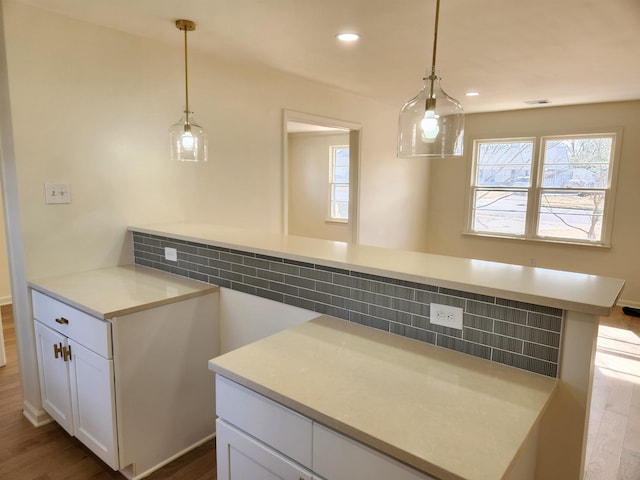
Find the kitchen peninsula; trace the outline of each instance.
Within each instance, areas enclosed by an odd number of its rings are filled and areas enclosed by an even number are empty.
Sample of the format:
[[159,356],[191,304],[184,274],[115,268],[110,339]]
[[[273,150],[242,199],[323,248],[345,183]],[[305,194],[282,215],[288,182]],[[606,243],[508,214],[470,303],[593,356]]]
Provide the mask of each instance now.
[[[270,434],[261,435],[247,418],[258,409],[246,395],[235,393],[238,384],[273,400],[312,421],[312,435],[292,431],[287,437],[295,437],[296,450],[307,442],[308,454],[299,459],[294,454],[290,456],[322,478],[333,479],[349,478],[390,479],[494,480],[498,479],[521,480],[534,478],[538,423],[554,394],[557,380],[515,369],[331,317],[323,316],[210,360],[209,367],[217,373],[218,443],[218,476],[224,479],[239,465],[228,466],[229,450],[242,448],[241,440],[225,450],[224,428],[240,428],[269,445]],[[363,444],[416,469],[407,473],[391,461],[396,470],[388,470],[390,461],[381,461]],[[257,423],[263,427],[273,421],[273,431],[283,430],[283,423],[272,420],[278,414],[266,414]],[[370,472],[366,470],[372,459],[379,462]],[[279,451],[288,454],[287,448],[276,443]],[[230,398],[225,401],[225,390],[230,390]],[[368,453],[360,460],[363,450]]]
[[[227,290],[264,298],[320,314],[326,314],[394,333],[557,379],[555,393],[539,425],[538,460],[538,478],[578,479],[582,470],[595,339],[599,315],[608,315],[625,284],[622,280],[605,277],[403,251],[207,225],[187,224],[132,226],[136,263],[221,285],[221,293]],[[461,331],[430,323],[429,302],[457,306],[464,309],[464,325]],[[177,249],[177,262],[165,260],[165,247]]]

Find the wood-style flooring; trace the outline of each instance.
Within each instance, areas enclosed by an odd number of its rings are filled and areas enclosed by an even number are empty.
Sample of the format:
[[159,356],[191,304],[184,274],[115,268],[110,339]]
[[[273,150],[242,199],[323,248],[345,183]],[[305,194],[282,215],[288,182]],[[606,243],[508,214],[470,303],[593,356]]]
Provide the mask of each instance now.
[[[624,315],[617,307],[610,317],[602,318],[598,338],[587,449],[585,480],[640,480],[640,319]],[[3,306],[1,310],[8,364],[0,369],[0,480],[87,480],[124,479],[122,475],[112,470],[54,422],[36,429],[22,414],[21,393],[16,354],[16,346],[11,306]],[[216,480],[215,443],[211,441],[178,459],[146,478],[150,480]]]
[[[18,369],[14,328],[11,306],[1,306],[2,324],[4,331],[7,365],[0,368],[0,480],[89,480],[126,479],[123,475],[111,469],[77,440],[69,435],[54,422],[36,429],[23,415],[20,382]],[[216,480],[215,441],[212,440],[181,457],[145,478],[151,480]]]
[[590,417],[585,464],[585,480],[640,480],[640,318],[624,315],[620,308],[616,308],[611,316],[602,318],[599,326],[592,395]]

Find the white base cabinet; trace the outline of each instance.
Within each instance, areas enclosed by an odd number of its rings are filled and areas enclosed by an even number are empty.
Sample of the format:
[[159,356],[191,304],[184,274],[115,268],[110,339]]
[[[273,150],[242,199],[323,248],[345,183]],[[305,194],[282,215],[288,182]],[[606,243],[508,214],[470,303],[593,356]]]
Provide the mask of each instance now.
[[336,480],[343,479],[355,479],[359,478],[371,480],[377,479],[410,480],[416,480],[435,479],[362,444],[314,422],[313,429],[313,469],[328,479]]
[[245,480],[249,479],[272,480],[321,480],[309,471],[268,446],[222,420],[218,419],[216,423],[217,441],[217,479],[222,480]]
[[208,360],[219,354],[218,291],[102,320],[36,290],[31,290],[40,383],[43,407],[66,431],[75,436],[112,468],[120,471],[127,479],[139,479],[215,436],[215,386],[207,366]]
[[360,478],[370,480],[431,480],[435,479],[364,445],[323,426],[277,403],[222,376],[216,374],[217,436],[217,456],[218,478],[222,480],[270,479],[315,480],[351,480]]
[[106,359],[100,356],[76,342],[69,340],[71,348],[70,375],[73,411],[74,435],[112,468],[117,469],[119,464],[116,437],[115,400],[115,393],[113,359]]
[[[37,320],[34,324],[43,408],[70,434],[75,436],[112,468],[117,470],[119,465],[116,441],[115,400],[113,359],[103,357],[63,334],[70,334],[67,327],[69,320],[62,315],[56,318],[63,333],[56,331]],[[84,334],[78,334],[76,338],[81,342],[84,338]],[[100,322],[100,320],[92,318],[88,320],[83,318],[83,321]]]
[[73,418],[71,402],[71,388],[68,364],[63,359],[62,350],[68,348],[68,338],[37,321],[34,323],[41,393],[43,407],[50,415],[58,423],[68,432],[73,435]]

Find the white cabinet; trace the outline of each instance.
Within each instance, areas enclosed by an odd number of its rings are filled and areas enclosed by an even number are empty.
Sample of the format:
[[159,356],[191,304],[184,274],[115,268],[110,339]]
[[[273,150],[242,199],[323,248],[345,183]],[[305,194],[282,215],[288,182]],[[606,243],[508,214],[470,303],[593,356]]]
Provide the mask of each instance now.
[[311,480],[318,479],[310,471],[297,464],[274,449],[259,441],[218,418],[216,423],[217,439],[217,480],[246,480],[250,479],[271,480]]
[[[110,354],[107,359],[82,345],[83,340],[87,339],[87,332],[92,332],[93,338],[108,335],[110,331],[101,320],[62,308],[66,316],[47,315],[42,309],[55,305],[50,298],[34,292],[33,299],[36,318],[34,325],[36,336],[37,352],[43,408],[69,433],[80,440],[113,469],[118,469],[119,463],[117,458],[114,391],[113,359]],[[78,329],[74,328],[76,322],[86,322],[85,328]],[[53,329],[40,322],[39,318],[50,324],[53,318]],[[101,344],[108,343],[106,338],[102,338]],[[75,335],[77,342],[67,336]]]
[[312,420],[264,397],[225,378],[217,375],[216,380],[216,409],[218,417],[276,449],[303,466],[310,467],[312,462]]
[[41,394],[44,409],[69,433],[73,435],[73,419],[71,401],[71,393],[68,364],[63,359],[62,350],[68,348],[67,337],[45,326],[39,322],[35,322],[35,332]]
[[358,442],[314,422],[313,429],[313,468],[315,472],[326,478],[334,480],[363,478],[370,480],[376,479],[415,480],[435,479],[430,476],[420,472]]
[[69,363],[70,373],[74,428],[75,436],[87,446],[112,468],[117,469],[119,464],[117,456],[116,439],[114,372],[112,359],[106,359],[70,339],[71,359]]
[[216,374],[217,422],[217,458],[218,476],[219,480],[270,479],[350,480],[356,478],[372,480],[431,480],[435,479],[362,444],[321,425],[312,420],[226,378]]
[[128,311],[124,315],[101,319],[87,314],[79,308],[32,289],[32,303],[43,408],[72,435],[76,437],[111,467],[130,479],[142,478],[170,461],[213,437],[215,433],[215,386],[207,367],[208,360],[219,354],[218,325],[218,295],[217,290],[171,302]]

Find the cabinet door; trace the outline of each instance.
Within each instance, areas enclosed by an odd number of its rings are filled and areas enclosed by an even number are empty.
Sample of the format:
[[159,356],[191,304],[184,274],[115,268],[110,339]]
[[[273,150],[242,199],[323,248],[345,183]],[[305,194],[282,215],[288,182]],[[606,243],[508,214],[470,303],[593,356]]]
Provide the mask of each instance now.
[[75,436],[81,441],[114,470],[119,468],[116,444],[115,403],[113,360],[106,359],[70,339],[69,344],[71,351],[71,359],[69,363],[75,431]]
[[216,425],[217,476],[218,480],[246,480],[250,479],[271,480],[312,480],[318,477],[313,477],[311,472],[296,464],[269,447],[223,421],[218,418]]
[[67,338],[35,320],[34,324],[36,337],[36,344],[41,394],[44,409],[68,432],[73,436],[74,432],[68,362],[64,362],[64,357],[61,351],[67,347]]

